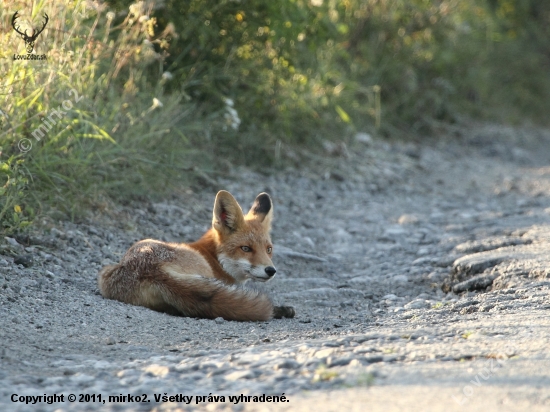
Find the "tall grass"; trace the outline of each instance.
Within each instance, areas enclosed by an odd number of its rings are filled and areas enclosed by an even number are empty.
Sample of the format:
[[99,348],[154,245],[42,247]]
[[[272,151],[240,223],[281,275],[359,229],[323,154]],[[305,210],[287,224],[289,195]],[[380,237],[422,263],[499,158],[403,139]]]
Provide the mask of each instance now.
[[[29,224],[35,215],[52,208],[70,219],[86,208],[107,208],[111,200],[167,193],[196,178],[209,183],[211,174],[222,173],[232,162],[263,168],[293,162],[300,165],[299,147],[315,150],[325,140],[349,141],[356,131],[366,131],[381,137],[422,136],[439,131],[440,126],[474,117],[509,122],[548,122],[546,112],[550,98],[548,35],[550,7],[534,0],[297,0],[282,2],[215,0],[163,1],[6,0],[0,12],[0,95],[0,230],[15,231]],[[39,27],[46,13],[51,19],[36,41],[34,55],[47,55],[47,60],[13,60],[13,54],[26,54],[24,41],[11,27],[12,15],[18,10],[21,31]]]
[[[201,153],[193,149],[187,134],[200,130],[201,126],[194,118],[195,104],[185,102],[176,90],[167,95],[166,89],[170,87],[170,74],[164,72],[165,34],[155,32],[154,20],[147,18],[151,11],[142,5],[115,23],[116,15],[103,6],[92,10],[87,2],[65,0],[52,2],[38,2],[31,8],[18,1],[5,1],[0,14],[3,29],[0,48],[4,54],[0,62],[0,92],[2,96],[2,127],[0,135],[1,168],[0,219],[5,230],[13,230],[25,225],[40,208],[53,207],[68,216],[73,216],[84,206],[102,207],[106,203],[102,199],[146,193],[160,193],[174,181],[182,181]],[[35,43],[35,54],[46,54],[47,60],[13,60],[13,54],[26,54],[23,40],[10,27],[12,14],[19,9],[21,28],[31,32],[29,23],[37,27],[45,12],[51,19]]]

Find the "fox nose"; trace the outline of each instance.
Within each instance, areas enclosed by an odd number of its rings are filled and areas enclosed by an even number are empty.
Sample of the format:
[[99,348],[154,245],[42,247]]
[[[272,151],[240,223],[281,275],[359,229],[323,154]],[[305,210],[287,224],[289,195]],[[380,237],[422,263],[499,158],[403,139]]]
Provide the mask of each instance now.
[[271,266],[267,266],[265,269],[266,274],[270,277],[271,277],[276,273],[276,269],[275,268]]

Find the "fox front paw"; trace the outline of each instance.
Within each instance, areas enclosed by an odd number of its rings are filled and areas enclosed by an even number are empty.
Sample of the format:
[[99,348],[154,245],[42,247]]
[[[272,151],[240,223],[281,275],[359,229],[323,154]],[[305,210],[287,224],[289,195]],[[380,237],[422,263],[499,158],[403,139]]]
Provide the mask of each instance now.
[[273,309],[273,318],[278,319],[280,319],[284,317],[289,318],[294,318],[295,314],[295,311],[293,307],[287,306],[275,306]]

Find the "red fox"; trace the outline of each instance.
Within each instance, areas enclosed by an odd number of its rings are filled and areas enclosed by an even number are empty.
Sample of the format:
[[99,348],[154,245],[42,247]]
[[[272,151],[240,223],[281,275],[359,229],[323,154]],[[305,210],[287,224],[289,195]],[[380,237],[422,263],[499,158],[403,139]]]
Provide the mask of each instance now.
[[131,246],[119,264],[103,267],[98,276],[99,290],[104,297],[176,315],[211,319],[221,317],[227,320],[248,321],[264,321],[271,318],[294,317],[294,308],[285,306],[274,306],[267,294],[256,290],[246,289],[239,285],[248,280],[264,282],[269,280],[277,273],[271,259],[273,248],[269,234],[273,215],[272,200],[267,193],[260,193],[246,216],[234,197],[228,191],[219,191],[215,199],[212,226],[198,241],[188,244],[167,243],[150,239],[140,241]]

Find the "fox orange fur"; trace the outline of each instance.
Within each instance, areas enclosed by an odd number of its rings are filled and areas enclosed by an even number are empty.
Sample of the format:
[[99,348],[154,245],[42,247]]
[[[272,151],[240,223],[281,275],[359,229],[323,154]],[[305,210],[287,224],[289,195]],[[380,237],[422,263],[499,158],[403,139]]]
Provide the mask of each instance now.
[[239,285],[249,280],[264,282],[270,280],[276,272],[271,259],[273,246],[269,235],[273,213],[272,200],[267,193],[259,194],[249,212],[245,216],[235,198],[228,191],[219,191],[214,204],[212,226],[198,241],[188,244],[169,243],[148,239],[137,242],[127,251],[119,264],[103,267],[98,276],[99,290],[104,297],[177,315],[214,319],[220,316],[226,320],[249,321],[264,321],[271,318],[294,317],[293,307],[274,306],[267,294],[256,290],[247,289]]

